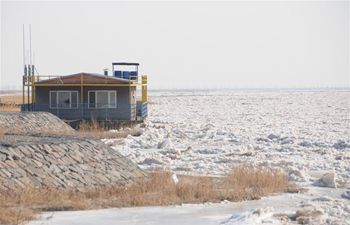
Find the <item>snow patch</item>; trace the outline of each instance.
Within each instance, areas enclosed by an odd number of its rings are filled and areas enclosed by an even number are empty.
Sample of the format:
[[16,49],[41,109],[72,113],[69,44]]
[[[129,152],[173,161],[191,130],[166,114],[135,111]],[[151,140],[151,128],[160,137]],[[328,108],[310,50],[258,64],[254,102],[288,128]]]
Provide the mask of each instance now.
[[235,214],[231,216],[228,220],[220,224],[225,225],[249,225],[270,224],[280,224],[280,220],[279,222],[276,218],[273,218],[273,208],[267,207],[268,208],[263,208],[251,210],[240,214]]

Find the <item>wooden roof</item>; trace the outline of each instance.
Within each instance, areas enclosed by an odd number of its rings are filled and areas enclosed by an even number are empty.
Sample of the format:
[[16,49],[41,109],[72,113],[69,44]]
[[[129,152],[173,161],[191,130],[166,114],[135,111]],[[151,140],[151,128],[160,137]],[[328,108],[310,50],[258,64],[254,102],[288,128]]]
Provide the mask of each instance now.
[[51,78],[52,79],[41,80],[34,83],[37,84],[56,84],[54,85],[61,84],[82,84],[80,83],[87,84],[129,84],[129,80],[110,76],[100,75],[102,74],[87,73],[81,72],[83,73],[80,73],[69,75]]

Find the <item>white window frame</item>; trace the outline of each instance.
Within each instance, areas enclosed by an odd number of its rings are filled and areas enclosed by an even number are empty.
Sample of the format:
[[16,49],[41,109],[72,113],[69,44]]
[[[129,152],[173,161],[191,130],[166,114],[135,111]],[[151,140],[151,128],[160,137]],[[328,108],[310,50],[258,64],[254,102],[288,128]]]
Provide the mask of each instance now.
[[[52,109],[78,109],[79,107],[79,93],[78,91],[64,90],[56,90],[58,91],[54,90],[56,91],[49,91],[49,108]],[[59,94],[58,93],[60,92],[69,92],[70,103],[69,107],[58,107],[58,99]],[[52,107],[51,100],[51,93],[54,92],[56,93],[56,102],[57,106],[56,107]],[[71,102],[72,97],[72,93],[77,93],[77,103],[76,107],[72,107],[72,100]]]
[[[89,91],[88,92],[88,108],[91,109],[116,109],[117,107],[117,90],[91,90]],[[107,92],[108,94],[107,93],[108,99],[108,103],[110,103],[110,94],[108,93],[115,93],[115,107],[113,107],[110,105],[107,107],[97,107],[97,93],[99,92]],[[95,92],[95,107],[90,107],[90,92]]]

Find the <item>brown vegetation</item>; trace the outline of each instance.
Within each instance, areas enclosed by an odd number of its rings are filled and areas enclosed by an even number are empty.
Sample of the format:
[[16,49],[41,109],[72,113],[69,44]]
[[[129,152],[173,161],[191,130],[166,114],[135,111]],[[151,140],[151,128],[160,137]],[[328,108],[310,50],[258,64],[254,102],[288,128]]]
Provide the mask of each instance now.
[[240,166],[231,171],[231,172],[227,177],[224,182],[224,191],[229,193],[225,194],[231,197],[229,199],[234,201],[239,200],[243,200],[258,199],[262,196],[268,195],[268,194],[281,191],[281,187],[285,191],[291,192],[295,192],[296,188],[294,185],[288,184],[288,178],[283,172],[279,170],[262,167]]
[[[0,103],[15,104],[22,104],[23,98],[22,100],[22,95],[11,95],[7,96],[0,96]],[[25,96],[25,97],[27,101],[27,96]]]
[[[129,127],[118,127],[122,129],[117,130],[109,131],[109,128],[104,124],[99,122],[94,119],[92,119],[94,120],[81,122],[78,127],[78,131],[80,136],[92,137],[99,138],[124,138],[128,136],[129,134],[133,136],[138,136],[142,133],[141,132],[138,126]],[[130,124],[125,124],[125,126],[127,126]]]
[[290,186],[286,176],[282,173],[276,170],[260,168],[242,167],[244,166],[233,169],[229,176],[223,178],[203,177],[199,177],[179,175],[179,183],[174,183],[169,172],[156,172],[150,173],[148,177],[137,182],[127,187],[122,186],[104,187],[84,191],[68,190],[61,190],[46,188],[30,188],[0,192],[0,224],[19,224],[27,220],[33,219],[36,213],[43,211],[60,210],[74,210],[98,208],[113,207],[127,207],[157,205],[167,205],[187,203],[219,202],[223,200],[237,201],[255,199],[276,192],[287,191]]
[[20,95],[16,95],[12,96],[0,96],[0,112],[16,112],[20,111],[20,106],[18,105],[22,104],[22,96]]
[[20,110],[20,106],[14,105],[0,105],[0,112],[19,112]]

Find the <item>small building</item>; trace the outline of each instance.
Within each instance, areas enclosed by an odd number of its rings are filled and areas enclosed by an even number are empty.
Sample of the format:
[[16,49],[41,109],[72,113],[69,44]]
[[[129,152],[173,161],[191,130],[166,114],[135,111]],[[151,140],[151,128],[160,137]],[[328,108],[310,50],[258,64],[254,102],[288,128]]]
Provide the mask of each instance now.
[[[24,85],[31,91],[31,100],[30,104],[24,104],[21,110],[36,111],[43,111],[52,113],[62,119],[70,121],[79,120],[90,120],[94,119],[100,121],[104,120],[113,121],[128,121],[143,120],[147,115],[147,76],[138,76],[138,63],[112,63],[112,75],[108,75],[106,70],[105,74],[85,73],[83,72],[75,74],[63,76],[24,76],[23,81]],[[120,66],[135,67],[135,70],[115,70]],[[141,96],[138,96],[138,87],[141,88]],[[23,94],[25,94],[25,88],[23,88]]]

